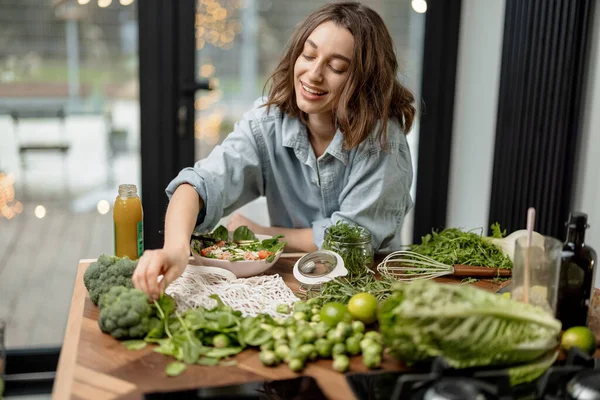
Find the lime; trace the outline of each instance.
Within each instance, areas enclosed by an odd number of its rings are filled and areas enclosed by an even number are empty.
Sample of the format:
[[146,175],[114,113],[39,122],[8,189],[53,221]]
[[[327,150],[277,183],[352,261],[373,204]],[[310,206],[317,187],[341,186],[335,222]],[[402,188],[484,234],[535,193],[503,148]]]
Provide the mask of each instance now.
[[567,352],[572,347],[576,347],[588,354],[593,354],[596,349],[596,338],[594,332],[585,326],[576,326],[568,329],[563,333],[561,341],[561,348]]
[[377,314],[378,303],[376,298],[372,294],[365,292],[354,295],[349,301],[348,306],[348,310],[354,319],[361,321],[365,324],[370,324],[376,321],[377,317],[376,312]]
[[336,302],[331,302],[324,305],[321,309],[319,314],[321,322],[326,323],[329,327],[333,327],[343,320],[347,319],[348,311],[347,307],[344,304]]

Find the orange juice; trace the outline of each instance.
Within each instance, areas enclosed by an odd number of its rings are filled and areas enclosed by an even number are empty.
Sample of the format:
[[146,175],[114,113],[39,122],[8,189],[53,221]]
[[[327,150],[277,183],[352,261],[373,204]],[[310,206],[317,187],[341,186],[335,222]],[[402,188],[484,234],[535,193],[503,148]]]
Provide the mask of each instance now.
[[132,260],[137,260],[142,254],[144,250],[143,231],[143,212],[141,202],[135,185],[125,185],[119,185],[119,193],[115,200],[113,212],[115,251],[115,255],[119,257],[127,256]]

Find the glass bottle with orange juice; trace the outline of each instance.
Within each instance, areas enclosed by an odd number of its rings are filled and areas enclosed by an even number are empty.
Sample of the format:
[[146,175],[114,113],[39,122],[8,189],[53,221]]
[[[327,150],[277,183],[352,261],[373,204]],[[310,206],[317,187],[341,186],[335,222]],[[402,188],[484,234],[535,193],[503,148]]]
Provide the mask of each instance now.
[[115,251],[116,257],[128,257],[132,260],[137,260],[142,254],[144,250],[143,227],[143,212],[141,202],[137,192],[137,185],[127,184],[123,184],[119,186],[118,195],[115,200],[113,212]]

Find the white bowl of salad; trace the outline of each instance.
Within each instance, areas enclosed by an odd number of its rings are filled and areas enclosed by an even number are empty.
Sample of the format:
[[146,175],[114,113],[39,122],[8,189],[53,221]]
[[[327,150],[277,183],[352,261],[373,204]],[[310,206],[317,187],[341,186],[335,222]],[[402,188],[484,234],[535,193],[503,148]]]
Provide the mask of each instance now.
[[202,265],[223,268],[230,271],[240,278],[258,275],[264,272],[276,263],[282,253],[286,243],[281,240],[282,236],[275,237],[255,234],[245,226],[241,226],[233,232],[228,232],[224,226],[219,226],[210,234],[201,234],[195,233],[191,242],[192,254],[196,261]]

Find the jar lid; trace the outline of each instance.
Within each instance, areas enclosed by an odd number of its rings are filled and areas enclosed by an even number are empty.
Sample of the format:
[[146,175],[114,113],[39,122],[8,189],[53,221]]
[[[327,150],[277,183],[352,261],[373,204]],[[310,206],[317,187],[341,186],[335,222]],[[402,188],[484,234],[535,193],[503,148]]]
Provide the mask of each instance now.
[[293,270],[294,277],[300,282],[309,285],[317,285],[333,279],[340,276],[345,276],[348,272],[340,255],[332,251],[326,250],[319,250],[302,256],[295,264]]

